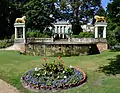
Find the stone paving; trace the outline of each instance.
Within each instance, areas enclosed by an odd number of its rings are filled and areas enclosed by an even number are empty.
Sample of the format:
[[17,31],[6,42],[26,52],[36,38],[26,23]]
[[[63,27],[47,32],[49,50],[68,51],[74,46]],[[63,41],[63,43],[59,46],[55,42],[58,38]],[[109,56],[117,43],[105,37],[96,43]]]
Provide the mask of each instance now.
[[16,88],[11,85],[0,79],[0,93],[22,93],[20,92],[16,89]]

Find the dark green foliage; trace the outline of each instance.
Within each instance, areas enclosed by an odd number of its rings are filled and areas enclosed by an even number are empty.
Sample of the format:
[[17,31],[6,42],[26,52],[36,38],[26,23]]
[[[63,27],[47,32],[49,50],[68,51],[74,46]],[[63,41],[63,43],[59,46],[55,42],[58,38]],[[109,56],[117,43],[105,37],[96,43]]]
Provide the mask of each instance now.
[[24,10],[25,14],[27,17],[27,22],[26,24],[28,28],[35,29],[40,29],[42,32],[45,28],[46,27],[50,25],[51,25],[51,23],[55,21],[55,19],[49,16],[52,14],[54,16],[56,12],[55,9],[56,11],[54,4],[55,1],[54,0],[50,1],[46,0],[30,0],[29,2],[24,5]]
[[111,47],[111,49],[113,52],[120,51],[120,43],[119,43],[115,44],[115,45]]
[[41,30],[28,30],[26,34],[28,38],[49,38],[50,36],[45,33],[46,34],[43,34],[39,31]]
[[116,25],[120,25],[120,7],[119,9],[120,5],[120,0],[113,0],[112,2],[108,4],[107,9],[108,16],[111,20],[112,22],[118,24]]
[[0,43],[0,48],[5,48],[10,46],[13,45],[14,41],[13,40],[9,40],[3,39],[5,40],[1,40]]
[[43,32],[43,34],[48,35],[50,37],[51,37],[53,33],[51,32],[53,31],[48,28],[46,28]]
[[120,33],[119,34],[120,30],[119,32],[120,28],[119,30],[120,23],[119,20],[120,22],[120,7],[119,9],[120,5],[120,0],[113,0],[112,2],[108,4],[107,9],[107,24],[108,22],[107,31],[107,39],[110,46],[114,46],[116,44],[120,42],[120,37],[119,39]]
[[120,42],[120,26],[117,26],[115,29],[115,36],[117,41]]
[[97,12],[96,15],[102,16],[106,16],[106,12],[102,6],[101,6]]
[[[90,17],[91,19],[95,13],[99,8],[101,3],[101,0],[81,0],[83,1],[77,0],[60,0],[60,2],[57,0],[1,0],[0,3],[0,20],[2,23],[0,27],[0,38],[4,38],[5,36],[7,37],[11,37],[14,32],[14,23],[16,18],[21,17],[24,15],[27,16],[26,24],[26,28],[29,28],[39,30],[43,33],[43,31],[49,26],[53,24],[50,24],[56,22],[57,19],[64,20],[68,20],[74,24],[73,32],[74,34],[78,34],[81,30],[81,29],[80,25],[88,22]],[[45,32],[46,34],[51,36],[51,32]],[[51,13],[54,16],[50,17]],[[55,5],[55,4],[58,6],[57,8]],[[71,7],[68,6],[70,5]]]
[[94,38],[94,34],[91,32],[80,32],[79,35],[73,35],[74,38]]
[[80,24],[76,24],[75,22],[73,23],[72,24],[72,30],[74,35],[78,35],[81,31],[82,33],[82,29]]
[[91,32],[82,32],[78,35],[82,38],[93,38],[94,36],[95,35]]
[[112,22],[110,18],[107,18],[107,24],[108,22],[107,29],[107,40],[109,45],[112,46],[113,46],[118,42],[115,35],[115,29],[117,26],[117,24]]

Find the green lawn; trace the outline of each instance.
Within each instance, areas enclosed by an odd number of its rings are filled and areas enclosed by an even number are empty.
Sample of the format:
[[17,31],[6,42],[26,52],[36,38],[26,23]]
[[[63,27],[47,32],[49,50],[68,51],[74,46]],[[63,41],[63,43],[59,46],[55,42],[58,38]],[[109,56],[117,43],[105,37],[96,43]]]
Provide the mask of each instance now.
[[[62,57],[66,65],[71,65],[75,66],[77,65],[84,70],[88,77],[86,83],[80,87],[74,88],[64,91],[58,92],[61,93],[120,93],[119,91],[120,89],[120,52],[112,52],[106,51],[102,53],[97,55],[82,56],[72,57]],[[43,62],[44,64],[43,57],[35,56],[27,56],[21,55],[17,52],[9,51],[0,51],[0,78],[6,81],[14,86],[24,93],[34,93],[29,91],[28,91],[22,87],[20,82],[20,78],[22,74],[30,69],[35,67],[39,67]],[[52,59],[57,59],[56,57],[52,57]]]

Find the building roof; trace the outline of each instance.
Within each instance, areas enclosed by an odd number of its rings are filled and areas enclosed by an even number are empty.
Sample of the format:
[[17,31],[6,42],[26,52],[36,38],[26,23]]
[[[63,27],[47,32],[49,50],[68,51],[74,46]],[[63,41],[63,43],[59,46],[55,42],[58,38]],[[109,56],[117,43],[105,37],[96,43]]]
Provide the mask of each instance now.
[[69,25],[70,23],[66,21],[58,21],[54,24],[57,25]]

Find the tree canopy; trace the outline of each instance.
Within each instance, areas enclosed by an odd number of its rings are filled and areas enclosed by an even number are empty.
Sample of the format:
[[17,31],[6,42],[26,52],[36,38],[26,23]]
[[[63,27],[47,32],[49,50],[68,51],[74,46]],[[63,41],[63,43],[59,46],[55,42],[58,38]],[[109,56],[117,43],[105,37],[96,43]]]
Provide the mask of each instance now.
[[[13,27],[16,18],[19,17],[23,17],[21,16],[25,15],[27,16],[27,20],[26,24],[27,28],[40,30],[43,31],[47,26],[51,25],[51,23],[55,22],[58,20],[68,20],[73,24],[79,26],[82,24],[86,24],[89,20],[91,18],[95,15],[101,5],[101,0],[1,0],[0,3],[0,19],[2,23],[1,28],[0,26],[0,30],[1,32],[0,37],[3,36],[9,36],[13,34],[14,32],[14,25]],[[73,31],[77,31],[74,33],[79,33],[79,31],[75,30]],[[76,28],[74,29],[78,29],[80,28]]]

